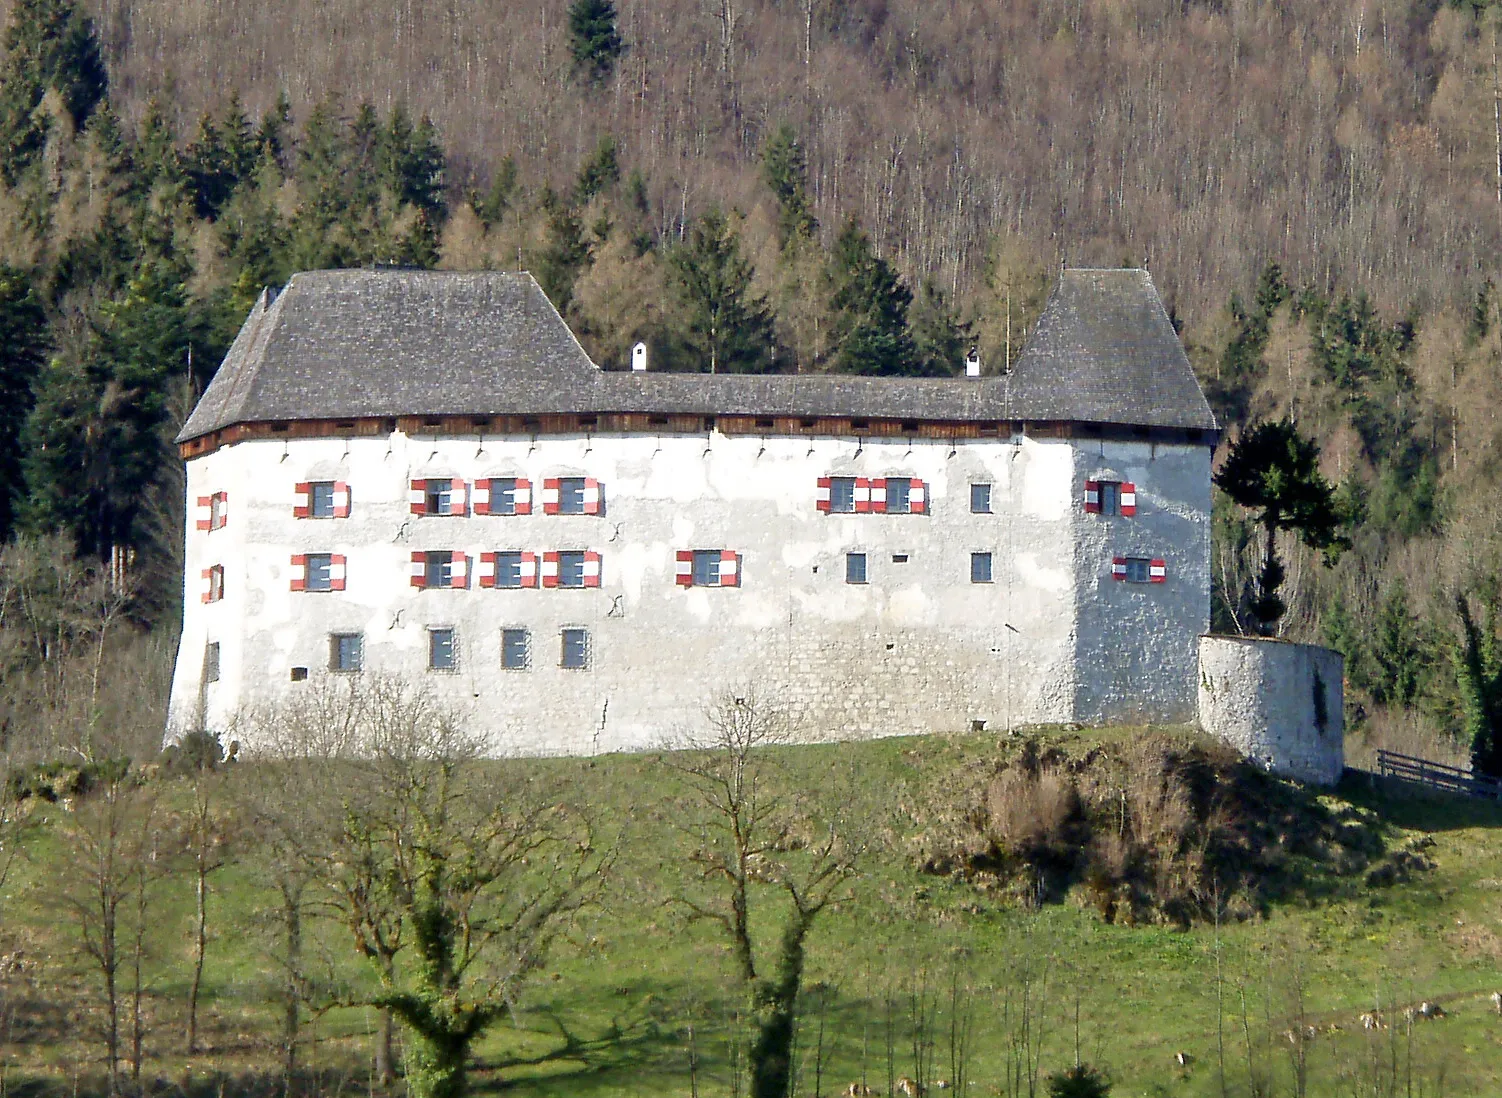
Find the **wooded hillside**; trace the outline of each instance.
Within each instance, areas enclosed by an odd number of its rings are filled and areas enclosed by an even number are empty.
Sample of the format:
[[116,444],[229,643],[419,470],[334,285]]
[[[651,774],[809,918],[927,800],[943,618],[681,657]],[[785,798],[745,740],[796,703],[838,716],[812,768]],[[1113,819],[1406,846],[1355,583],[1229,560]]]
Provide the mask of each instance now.
[[[301,269],[382,263],[531,269],[600,363],[620,367],[633,340],[648,340],[655,368],[946,375],[975,341],[990,372],[1018,351],[1060,265],[1149,265],[1227,430],[1287,415],[1318,442],[1353,547],[1332,570],[1290,545],[1285,633],[1338,646],[1349,658],[1353,725],[1396,736],[1502,731],[1502,643],[1464,643],[1498,636],[1502,528],[1491,505],[1501,470],[1502,335],[1494,284],[1502,242],[1502,121],[1497,9],[1468,2],[1220,3],[915,0],[659,0],[421,4],[67,0],[0,0],[7,27],[0,80],[0,399],[0,538],[65,534],[87,561],[132,560],[131,618],[171,629],[180,593],[181,469],[170,440],[259,291]],[[1216,515],[1216,626],[1233,629],[1260,551],[1245,518],[1222,499]],[[47,658],[17,657],[4,674],[30,677]]]

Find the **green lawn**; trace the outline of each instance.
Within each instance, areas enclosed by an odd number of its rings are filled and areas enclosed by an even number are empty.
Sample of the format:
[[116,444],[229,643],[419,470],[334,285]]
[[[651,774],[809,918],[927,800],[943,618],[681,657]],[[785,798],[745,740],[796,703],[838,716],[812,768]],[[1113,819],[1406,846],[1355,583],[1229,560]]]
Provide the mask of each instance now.
[[[1486,998],[1502,981],[1502,809],[1486,804],[1416,797],[1353,782],[1329,798],[1373,813],[1390,849],[1431,834],[1433,868],[1387,887],[1369,886],[1361,873],[1328,878],[1262,919],[1192,929],[1110,925],[1073,899],[1031,911],[989,899],[969,884],[919,873],[905,850],[914,819],[944,794],[961,767],[1009,749],[991,737],[974,736],[779,749],[792,783],[842,798],[870,824],[874,844],[850,896],[817,927],[809,953],[809,1005],[800,1035],[799,1092],[834,1094],[861,1077],[885,1093],[890,1074],[967,1080],[966,1094],[1009,1094],[1019,1065],[1035,1064],[1044,1075],[1082,1058],[1109,1069],[1117,1095],[1218,1095],[1226,1093],[1249,1094],[1248,1077],[1269,1077],[1274,1093],[1293,1094],[1298,1056],[1304,1055],[1308,1094],[1502,1094],[1502,1023]],[[527,1095],[736,1093],[732,1067],[737,996],[724,944],[709,925],[687,921],[667,899],[684,864],[674,774],[652,755],[498,763],[562,781],[618,835],[619,855],[606,900],[580,920],[518,1003],[514,1020],[497,1028],[480,1047],[479,1086]],[[232,865],[217,876],[205,1001],[211,1050],[188,1061],[180,1054],[190,946],[191,877],[166,878],[154,906],[147,1074],[191,1089],[248,1086],[274,1073],[276,919],[250,868]],[[89,1031],[98,994],[58,895],[61,864],[53,821],[39,831],[0,899],[0,947],[22,947],[35,966],[0,983],[15,1019],[4,1052],[6,1085],[70,1091],[98,1074],[99,1044]],[[369,1010],[341,1008],[314,1020],[312,1063],[329,1074],[321,1090],[368,1089]],[[1388,1030],[1362,1031],[1361,1012],[1425,1000],[1442,1002],[1450,1016],[1409,1026],[1390,1008]],[[345,979],[361,973],[337,927],[323,926],[311,951]],[[1075,747],[1142,733],[1120,729],[1044,736]],[[1296,1045],[1285,1036],[1300,1016],[1320,1034]]]

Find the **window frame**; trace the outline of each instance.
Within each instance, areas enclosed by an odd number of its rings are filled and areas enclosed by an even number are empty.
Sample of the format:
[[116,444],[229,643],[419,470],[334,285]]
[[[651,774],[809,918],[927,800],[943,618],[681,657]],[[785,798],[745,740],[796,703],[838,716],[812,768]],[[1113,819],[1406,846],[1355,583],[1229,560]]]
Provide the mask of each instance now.
[[1125,581],[1134,584],[1149,584],[1151,580],[1151,568],[1152,558],[1133,556],[1127,556],[1123,558],[1125,565]]
[[[993,501],[993,482],[970,482],[970,513],[975,514],[990,514],[994,513],[992,505]],[[977,507],[977,491],[984,491],[984,507]]]
[[[856,502],[856,490],[858,478],[851,476],[829,476],[829,514],[852,514],[857,513]],[[843,507],[836,505],[841,501],[842,493],[848,489],[848,507]]]
[[[994,554],[990,551],[972,551],[970,555],[971,559],[970,568],[970,582],[977,585],[994,583]],[[984,568],[984,577],[979,577],[979,570],[982,563]]]
[[[593,653],[592,640],[588,628],[580,626],[562,626],[560,630],[560,669],[571,670],[587,670],[591,669]],[[570,654],[569,639],[571,634],[580,637],[580,649],[579,662],[571,663],[569,659]]]
[[[328,671],[337,674],[357,674],[363,671],[363,633],[354,632],[350,633],[329,633],[330,652]],[[354,641],[352,665],[346,665],[343,642]]]
[[[915,478],[903,476],[884,478],[885,492],[884,512],[890,514],[913,514],[911,502],[912,486]],[[901,502],[901,507],[894,507],[894,486],[898,484],[902,486],[900,490]]]
[[222,672],[222,658],[221,641],[208,641],[205,646],[203,672],[203,680],[205,684],[218,682],[221,678]]
[[[586,499],[588,478],[581,476],[576,477],[558,477],[558,494],[557,515],[588,515]],[[572,488],[577,484],[577,494]],[[577,501],[577,507],[572,506]]]
[[[530,629],[524,627],[502,627],[500,645],[501,669],[512,671],[525,671],[531,669],[532,657]],[[521,645],[520,662],[514,663],[510,661],[510,641],[519,636]]]
[[724,556],[724,549],[692,550],[691,586],[700,587],[721,587],[721,569]]
[[[304,555],[304,590],[310,592],[330,592],[334,590],[332,573],[334,553],[310,553]],[[321,572],[322,583],[315,583],[315,576]]]
[[519,477],[498,477],[489,479],[489,515],[512,516],[517,515],[516,495]]
[[209,531],[223,529],[227,522],[227,494],[223,492],[216,492],[210,495]]
[[[514,590],[522,589],[525,585],[522,570],[525,554],[523,550],[503,550],[495,552],[495,580],[494,585],[497,589]],[[514,572],[503,573],[503,564],[514,563]],[[502,583],[503,575],[515,578],[515,583]]]
[[[869,585],[869,565],[868,554],[864,551],[848,551],[845,555],[845,584],[850,585]],[[859,579],[851,578],[857,561],[859,562]]]
[[[314,481],[308,483],[308,517],[315,519],[332,519],[336,517],[337,511],[335,503],[335,481]],[[327,511],[320,510],[320,501],[326,491]]]
[[[558,566],[558,581],[556,586],[560,589],[582,589],[588,586],[585,569],[588,559],[588,550],[558,550],[557,554]],[[566,582],[572,567],[576,562],[578,582]]]
[[453,507],[453,478],[424,478],[424,515],[451,516],[455,514]]
[[1121,496],[1124,482],[1112,480],[1099,480],[1097,484],[1098,513],[1104,516],[1119,516],[1121,512]]
[[[459,671],[459,644],[456,627],[441,625],[431,625],[426,628],[428,642],[427,649],[427,668],[428,672],[453,673]],[[440,666],[436,661],[438,637],[447,634],[448,658],[447,664]]]
[[452,575],[454,550],[429,550],[424,552],[424,589],[442,589],[452,586]]

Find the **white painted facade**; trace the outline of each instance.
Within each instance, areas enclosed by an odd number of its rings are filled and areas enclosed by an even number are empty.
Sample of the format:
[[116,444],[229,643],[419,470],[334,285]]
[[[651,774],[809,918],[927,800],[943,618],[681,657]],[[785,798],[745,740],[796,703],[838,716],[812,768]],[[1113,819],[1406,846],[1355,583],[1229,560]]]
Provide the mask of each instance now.
[[[844,739],[1055,723],[1115,720],[1191,721],[1196,709],[1198,639],[1210,624],[1210,445],[1022,435],[973,440],[706,434],[584,434],[540,437],[416,436],[262,439],[232,442],[187,460],[189,513],[183,633],[171,699],[172,734],[199,722],[222,729],[249,703],[296,695],[330,674],[330,635],[361,634],[364,672],[394,672],[423,679],[483,730],[496,754],[590,753],[653,747],[698,724],[710,699],[748,683],[793,705],[807,739]],[[601,482],[601,515],[434,516],[410,514],[409,485],[413,479],[514,477],[540,488],[548,477],[586,476]],[[473,564],[483,552],[585,550],[601,555],[599,588],[487,590],[471,575],[464,589],[419,590],[409,582],[413,551],[461,550]],[[825,476],[918,477],[929,495],[926,514],[829,514],[816,508],[818,479]],[[679,550],[733,550],[740,566],[739,587],[681,587],[676,581]],[[292,556],[327,552],[346,559],[343,591],[294,591]],[[347,518],[295,518],[296,485],[333,480],[350,486]],[[1135,516],[1086,513],[1085,481],[1114,480],[1136,485]],[[460,656],[454,671],[428,671],[428,628],[454,628]],[[1114,580],[1113,559],[1126,556],[1162,560],[1162,583]],[[530,666],[503,671],[500,634],[506,627],[529,630]],[[560,667],[561,629],[588,630],[588,668]],[[227,522],[219,529],[196,529],[194,501],[222,492]],[[868,583],[846,583],[846,554],[866,553]],[[992,553],[992,583],[971,583],[971,554]],[[991,484],[991,513],[971,512],[971,484]],[[205,603],[206,569],[223,568],[223,598]],[[218,644],[219,679],[204,681],[207,645]]]

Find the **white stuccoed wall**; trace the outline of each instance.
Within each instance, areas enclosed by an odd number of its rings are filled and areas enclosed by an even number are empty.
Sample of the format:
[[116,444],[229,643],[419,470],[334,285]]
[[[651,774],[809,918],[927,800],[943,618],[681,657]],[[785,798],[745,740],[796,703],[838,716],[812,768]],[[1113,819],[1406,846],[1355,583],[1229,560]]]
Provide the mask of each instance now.
[[[960,441],[664,435],[484,439],[395,435],[377,438],[241,442],[188,461],[188,499],[222,490],[229,494],[229,525],[209,533],[187,531],[185,623],[173,687],[170,736],[193,723],[201,707],[209,727],[224,727],[243,703],[296,693],[327,675],[329,633],[363,632],[366,668],[422,677],[487,733],[496,753],[586,753],[655,747],[700,724],[704,704],[732,686],[750,683],[799,707],[804,737],[840,739],[1021,725],[1126,718],[1183,720],[1194,712],[1196,638],[1207,628],[1209,599],[1209,447],[1036,438]],[[583,590],[416,590],[408,584],[410,553],[424,549],[465,551],[593,549],[603,555],[602,587]],[[527,477],[538,491],[545,477],[592,476],[604,484],[605,515],[484,517],[411,516],[407,484],[416,477]],[[929,484],[928,515],[827,515],[814,507],[817,477],[914,475]],[[731,548],[742,555],[740,589],[683,589],[674,584],[677,549]],[[1082,482],[1105,468],[1137,483],[1137,518],[1084,515]],[[290,592],[290,555],[318,551],[348,556],[348,581],[344,592]],[[310,480],[347,480],[353,500],[349,519],[294,519],[293,485]],[[1168,582],[1141,586],[1111,580],[1111,557],[1129,553],[1166,558]],[[458,672],[426,671],[426,625],[454,626],[461,646]],[[587,627],[594,652],[588,671],[559,668],[559,629]],[[501,670],[500,629],[516,625],[532,633],[532,668]],[[217,563],[225,566],[225,598],[202,604],[200,571]],[[869,584],[845,584],[844,553],[868,553]],[[992,551],[995,583],[970,584],[970,553]],[[970,482],[993,483],[993,514],[969,513]],[[221,644],[221,680],[202,683],[204,646]],[[309,668],[309,683],[290,682],[293,666]]]
[[1204,730],[1228,743],[1244,755],[1278,774],[1326,786],[1339,781],[1343,770],[1343,657],[1332,649],[1267,639],[1230,636],[1205,636],[1200,642],[1199,717]]

